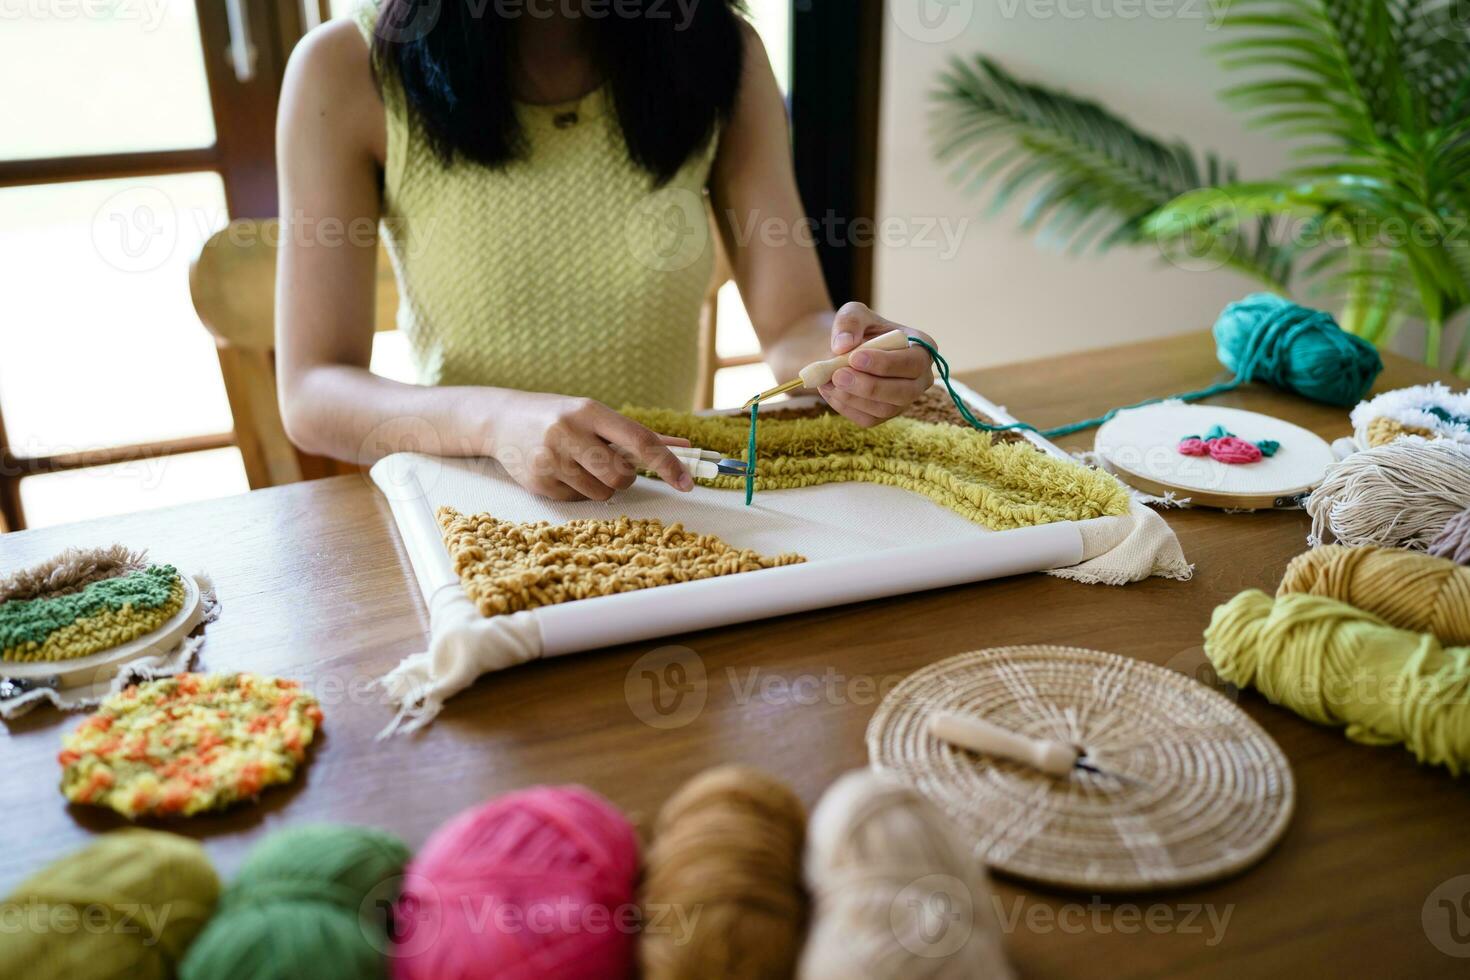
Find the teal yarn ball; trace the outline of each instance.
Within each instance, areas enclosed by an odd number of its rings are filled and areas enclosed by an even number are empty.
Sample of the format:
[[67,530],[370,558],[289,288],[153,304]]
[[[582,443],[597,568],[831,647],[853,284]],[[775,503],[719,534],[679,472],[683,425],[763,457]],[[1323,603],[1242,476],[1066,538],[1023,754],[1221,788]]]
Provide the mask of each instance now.
[[1264,382],[1322,403],[1345,407],[1354,405],[1366,395],[1384,365],[1374,345],[1341,329],[1330,314],[1292,303],[1271,293],[1257,293],[1226,306],[1213,329],[1219,361],[1243,380]]
[[254,848],[221,899],[215,916],[190,948],[178,974],[182,980],[282,980],[352,980],[387,976],[384,954],[390,945],[385,926],[410,851],[394,836],[370,828],[334,825],[312,825],[282,830]]

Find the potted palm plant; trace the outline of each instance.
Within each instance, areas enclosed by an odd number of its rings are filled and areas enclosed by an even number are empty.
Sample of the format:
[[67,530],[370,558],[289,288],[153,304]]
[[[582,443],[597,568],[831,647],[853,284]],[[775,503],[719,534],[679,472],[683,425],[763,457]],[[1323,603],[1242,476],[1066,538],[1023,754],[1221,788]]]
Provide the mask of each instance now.
[[1290,141],[1297,166],[1273,180],[1242,181],[1233,163],[1142,131],[1100,105],[1014,77],[987,56],[955,61],[941,77],[933,121],[936,154],[970,190],[988,187],[995,210],[1028,192],[1021,226],[1076,254],[1126,245],[1158,248],[1178,265],[1229,266],[1304,301],[1335,306],[1343,327],[1377,344],[1386,343],[1407,320],[1425,325],[1424,359],[1470,375],[1470,342],[1463,340],[1449,362],[1444,333],[1470,302],[1470,0],[1225,0],[1220,9],[1225,39],[1211,46],[1227,68],[1251,73],[1249,78],[1221,93],[1227,103],[1250,114],[1250,124],[1271,129]]

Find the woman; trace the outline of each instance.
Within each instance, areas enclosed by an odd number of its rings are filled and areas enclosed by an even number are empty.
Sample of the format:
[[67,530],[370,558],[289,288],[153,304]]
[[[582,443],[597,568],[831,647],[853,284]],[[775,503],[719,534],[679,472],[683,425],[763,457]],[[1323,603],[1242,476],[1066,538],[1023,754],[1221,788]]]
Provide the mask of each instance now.
[[[353,21],[333,22],[311,33],[292,54],[282,94],[277,133],[283,229],[278,280],[278,368],[283,416],[292,441],[307,451],[365,464],[398,449],[494,457],[526,488],[551,498],[605,500],[645,466],[682,491],[693,484],[663,438],[613,410],[629,404],[690,409],[696,370],[698,309],[709,279],[713,250],[701,197],[706,189],[767,362],[779,379],[896,326],[857,302],[832,310],[795,187],[784,107],[763,47],[730,0],[700,0],[692,4],[542,0],[385,0]],[[932,377],[926,352],[861,352],[820,391],[832,407],[860,426],[872,426],[894,416],[928,388]],[[369,373],[379,220],[400,282],[399,322],[410,341],[422,386],[400,384]]]

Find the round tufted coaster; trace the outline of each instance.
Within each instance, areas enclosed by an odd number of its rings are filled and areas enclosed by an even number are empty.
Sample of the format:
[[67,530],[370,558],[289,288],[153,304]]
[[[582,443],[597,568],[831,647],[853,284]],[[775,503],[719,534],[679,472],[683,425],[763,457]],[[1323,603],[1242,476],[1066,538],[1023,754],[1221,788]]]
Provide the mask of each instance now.
[[97,710],[65,737],[58,759],[63,768],[61,790],[69,801],[109,807],[126,817],[182,815],[187,816],[257,796],[263,788],[291,780],[323,718],[317,699],[301,690],[296,681],[241,674],[184,674],[132,685],[104,700]]
[[[1294,784],[1288,762],[1275,742],[1227,697],[1178,672],[1110,653],[1052,646],[1015,646],[961,654],[920,669],[897,685],[879,707],[866,731],[872,765],[905,778],[954,820],[980,859],[999,871],[1054,885],[1094,890],[1144,890],[1198,883],[1238,872],[1263,856],[1284,832],[1294,805]],[[1099,767],[1124,779],[1077,770],[1068,778],[1054,778],[1014,762],[978,755],[940,741],[928,733],[928,716],[939,709],[974,715],[1020,733],[1079,745]]]

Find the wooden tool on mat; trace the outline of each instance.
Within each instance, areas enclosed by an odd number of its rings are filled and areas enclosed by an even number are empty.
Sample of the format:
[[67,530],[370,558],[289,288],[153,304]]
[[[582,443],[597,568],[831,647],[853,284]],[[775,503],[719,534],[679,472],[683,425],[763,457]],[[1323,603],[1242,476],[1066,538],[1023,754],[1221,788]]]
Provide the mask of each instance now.
[[753,404],[801,387],[816,388],[830,381],[832,376],[838,369],[848,366],[850,355],[857,350],[864,349],[894,351],[908,348],[908,336],[901,330],[895,329],[865,342],[847,353],[809,364],[800,370],[798,377],[759,394],[748,400],[743,407],[747,409]]
[[929,733],[941,740],[968,750],[1017,762],[1053,776],[1067,777],[1076,769],[1116,779],[1121,782],[1136,783],[1131,778],[1099,768],[1079,747],[1056,740],[1032,738],[994,724],[978,717],[940,710],[929,717]]

